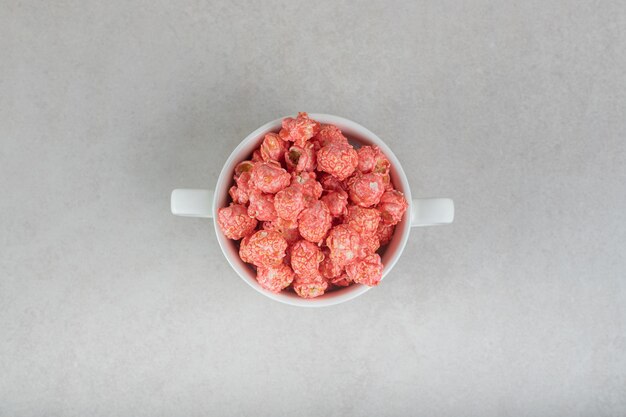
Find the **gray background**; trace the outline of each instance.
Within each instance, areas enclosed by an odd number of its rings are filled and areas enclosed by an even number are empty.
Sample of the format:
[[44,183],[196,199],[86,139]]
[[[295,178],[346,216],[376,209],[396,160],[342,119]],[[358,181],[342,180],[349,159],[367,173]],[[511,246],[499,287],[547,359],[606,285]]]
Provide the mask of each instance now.
[[[626,5],[621,1],[582,1],[282,2],[244,3],[188,1],[1,1],[0,8],[0,416],[378,415],[383,416],[626,416],[626,75]],[[446,196],[456,200],[457,214],[455,225],[415,230],[400,262],[382,286],[351,302],[322,310],[299,309],[274,302],[251,290],[225,263],[208,220],[177,218],[169,214],[169,192],[176,187],[212,187],[225,158],[244,136],[266,121],[299,111],[332,113],[358,121],[380,135],[400,157],[416,196]]]

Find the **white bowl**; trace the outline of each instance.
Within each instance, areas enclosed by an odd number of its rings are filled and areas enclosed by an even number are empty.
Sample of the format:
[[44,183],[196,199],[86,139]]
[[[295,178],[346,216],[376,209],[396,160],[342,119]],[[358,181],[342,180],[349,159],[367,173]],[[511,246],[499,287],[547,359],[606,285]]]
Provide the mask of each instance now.
[[[368,291],[372,288],[359,284],[332,291],[314,299],[304,299],[289,291],[274,293],[262,288],[255,279],[255,272],[252,267],[241,260],[238,253],[238,242],[228,239],[223,233],[216,221],[218,208],[228,206],[230,199],[228,191],[233,182],[234,167],[240,162],[250,158],[253,151],[259,147],[265,135],[270,132],[277,132],[281,127],[282,117],[260,127],[246,137],[233,151],[222,168],[214,190],[178,189],[172,192],[171,201],[172,213],[176,215],[198,217],[213,217],[216,234],[221,250],[231,266],[245,282],[262,294],[274,300],[290,305],[308,307],[319,307],[337,304],[350,300]],[[407,178],[399,161],[388,146],[375,134],[359,124],[348,119],[326,114],[309,114],[310,118],[318,121],[323,124],[332,124],[338,127],[356,147],[364,145],[377,145],[391,162],[391,178],[395,188],[404,194],[409,204],[407,211],[402,221],[397,225],[393,236],[389,244],[379,252],[384,266],[382,279],[387,276],[399,259],[405,247],[412,226],[421,226],[452,223],[454,216],[454,206],[451,199],[443,198],[413,200]]]

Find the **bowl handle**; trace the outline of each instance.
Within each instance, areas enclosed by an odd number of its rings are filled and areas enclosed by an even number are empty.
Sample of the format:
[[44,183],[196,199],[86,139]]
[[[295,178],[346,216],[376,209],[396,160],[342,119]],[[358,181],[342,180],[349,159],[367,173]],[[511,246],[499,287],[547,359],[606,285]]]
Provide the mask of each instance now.
[[189,217],[193,217],[212,218],[212,208],[214,196],[214,190],[196,189],[174,189],[171,194],[171,212],[175,215]]
[[428,199],[412,199],[411,216],[411,227],[427,226],[436,225],[449,224],[453,222],[454,218],[454,203],[452,199],[446,198],[432,198]]

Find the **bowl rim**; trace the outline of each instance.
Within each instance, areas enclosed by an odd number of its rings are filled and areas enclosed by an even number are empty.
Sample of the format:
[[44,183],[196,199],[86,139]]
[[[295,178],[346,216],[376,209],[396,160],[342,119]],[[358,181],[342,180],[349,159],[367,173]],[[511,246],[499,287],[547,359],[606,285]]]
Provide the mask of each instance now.
[[[317,298],[305,299],[292,294],[271,292],[261,287],[256,280],[246,271],[249,271],[236,253],[236,260],[227,247],[230,241],[222,232],[217,222],[217,210],[221,207],[219,195],[227,194],[229,186],[232,182],[232,173],[235,165],[248,156],[248,150],[252,144],[261,141],[265,134],[280,129],[283,119],[290,116],[285,116],[266,123],[247,135],[231,153],[225,162],[221,170],[214,189],[215,196],[212,206],[213,222],[216,235],[221,251],[232,268],[247,284],[266,297],[285,304],[301,307],[322,307],[334,305],[349,301],[367,292],[372,288],[361,284],[354,284],[343,290],[334,291]],[[378,146],[390,161],[394,185],[403,192],[408,204],[403,220],[396,227],[394,234],[401,233],[400,240],[396,243],[390,259],[386,256],[381,281],[388,275],[399,259],[407,243],[411,228],[409,215],[412,209],[412,199],[408,180],[400,162],[390,148],[375,134],[360,124],[349,119],[334,115],[321,113],[309,113],[309,117],[323,124],[332,124],[338,126],[348,136],[358,137],[366,144]]]

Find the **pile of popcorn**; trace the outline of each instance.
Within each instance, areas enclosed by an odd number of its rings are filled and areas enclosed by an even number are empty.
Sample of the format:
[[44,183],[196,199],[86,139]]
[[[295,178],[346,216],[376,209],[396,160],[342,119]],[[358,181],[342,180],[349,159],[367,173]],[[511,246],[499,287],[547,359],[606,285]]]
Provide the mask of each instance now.
[[229,191],[232,202],[218,211],[218,223],[227,238],[240,241],[239,255],[243,261],[252,264],[256,270],[256,279],[263,288],[273,292],[278,292],[292,288],[299,297],[310,298],[317,297],[329,291],[356,283],[371,286],[376,286],[382,277],[383,265],[377,251],[391,240],[395,225],[400,222],[408,206],[402,193],[394,189],[390,176],[390,162],[377,146],[365,146],[355,149],[336,126],[321,124],[300,112],[297,117],[284,119],[280,132],[266,134],[260,147],[254,151],[251,158],[238,164],[234,173],[234,184]]

